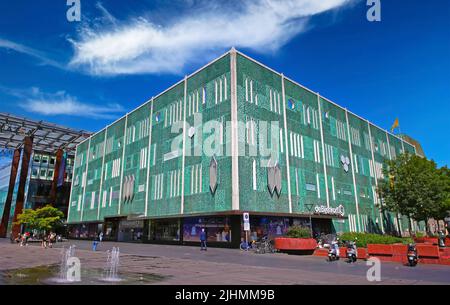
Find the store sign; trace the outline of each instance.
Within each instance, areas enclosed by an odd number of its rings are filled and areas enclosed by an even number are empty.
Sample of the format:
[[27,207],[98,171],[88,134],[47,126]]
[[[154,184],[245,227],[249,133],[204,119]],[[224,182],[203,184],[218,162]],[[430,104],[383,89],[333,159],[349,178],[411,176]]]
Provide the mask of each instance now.
[[326,215],[330,215],[343,216],[345,215],[345,211],[343,206],[341,205],[335,208],[331,207],[323,206],[316,206],[315,209],[315,214]]
[[243,214],[243,219],[244,227],[244,231],[250,231],[250,223],[249,214],[250,213],[246,212],[244,213]]

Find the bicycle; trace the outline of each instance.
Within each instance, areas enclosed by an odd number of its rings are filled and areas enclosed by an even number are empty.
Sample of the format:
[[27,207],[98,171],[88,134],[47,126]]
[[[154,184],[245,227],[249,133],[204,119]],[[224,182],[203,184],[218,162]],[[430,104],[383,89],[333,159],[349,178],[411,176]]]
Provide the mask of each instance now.
[[266,237],[264,237],[260,240],[262,241],[255,242],[255,253],[260,254],[271,253],[275,253],[275,249],[273,245],[273,242]]

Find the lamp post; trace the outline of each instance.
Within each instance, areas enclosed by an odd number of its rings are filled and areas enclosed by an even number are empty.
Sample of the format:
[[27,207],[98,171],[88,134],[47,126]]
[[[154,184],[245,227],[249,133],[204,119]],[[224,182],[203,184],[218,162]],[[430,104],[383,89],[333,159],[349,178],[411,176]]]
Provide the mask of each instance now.
[[311,237],[313,237],[312,222],[312,212],[314,205],[315,204],[305,204],[305,206],[307,209],[309,213],[309,221]]

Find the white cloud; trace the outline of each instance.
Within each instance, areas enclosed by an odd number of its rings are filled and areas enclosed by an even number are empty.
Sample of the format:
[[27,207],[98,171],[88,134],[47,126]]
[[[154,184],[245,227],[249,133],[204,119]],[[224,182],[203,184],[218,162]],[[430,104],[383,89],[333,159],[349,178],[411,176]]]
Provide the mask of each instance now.
[[[190,1],[189,10],[169,19],[166,25],[158,25],[143,17],[120,23],[109,14],[103,6],[99,8],[114,22],[102,27],[98,25],[94,27],[84,26],[77,40],[72,40],[75,52],[70,65],[84,69],[94,75],[107,75],[149,73],[181,73],[186,65],[207,60],[233,46],[250,49],[261,52],[272,52],[277,50],[294,37],[305,30],[309,17],[348,4],[352,0],[256,0],[252,1],[235,1],[233,5],[225,5],[218,1],[202,2],[198,7]],[[167,12],[168,16],[176,14],[179,12]]]
[[39,60],[42,64],[52,66],[61,69],[66,69],[65,65],[62,65],[55,61],[49,58],[42,52],[37,50],[15,42],[8,40],[0,38],[0,48],[1,48],[14,51],[20,53],[33,57]]
[[11,89],[0,86],[0,91],[12,96],[17,97],[19,102],[16,104],[28,112],[36,113],[48,116],[54,116],[58,115],[84,117],[95,119],[113,119],[124,113],[125,111],[121,105],[113,103],[103,105],[80,102],[76,97],[69,94],[64,91],[58,91],[54,93],[48,93],[41,91],[38,87],[33,87],[29,89]]

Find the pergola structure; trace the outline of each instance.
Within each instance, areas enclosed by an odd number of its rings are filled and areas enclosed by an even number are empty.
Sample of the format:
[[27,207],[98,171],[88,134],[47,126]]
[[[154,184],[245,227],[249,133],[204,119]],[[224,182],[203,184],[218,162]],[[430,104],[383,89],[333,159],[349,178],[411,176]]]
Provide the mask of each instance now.
[[[55,172],[58,173],[64,151],[70,155],[74,155],[76,146],[90,136],[90,132],[68,128],[48,122],[41,121],[37,121],[5,113],[0,113],[0,149],[7,149],[14,150],[12,160],[12,164],[7,196],[4,207],[0,228],[0,237],[6,237],[12,200],[18,168],[20,163],[20,159],[22,159],[15,209],[14,213],[13,222],[17,222],[17,217],[22,211],[24,204],[25,192],[25,188],[32,151],[44,152],[56,155]],[[56,198],[57,180],[59,176],[55,174],[53,178],[50,198]],[[20,232],[20,225],[13,225],[12,235],[15,236]]]

